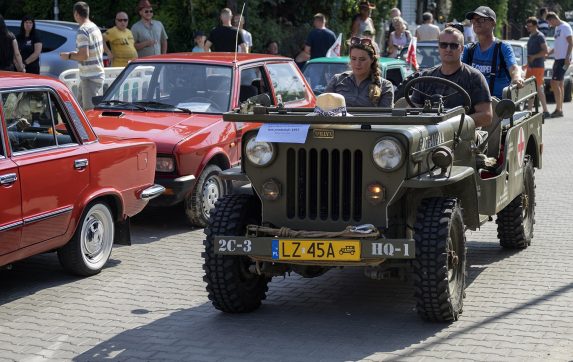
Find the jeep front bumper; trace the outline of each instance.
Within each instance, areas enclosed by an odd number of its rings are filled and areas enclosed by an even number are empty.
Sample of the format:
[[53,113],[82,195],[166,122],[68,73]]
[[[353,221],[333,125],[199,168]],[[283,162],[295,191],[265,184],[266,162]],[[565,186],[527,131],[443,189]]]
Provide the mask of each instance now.
[[411,239],[391,239],[381,238],[359,239],[342,239],[282,238],[249,236],[245,237],[235,236],[215,236],[214,241],[214,254],[227,255],[247,256],[255,260],[294,264],[339,265],[364,265],[377,264],[387,259],[415,259],[415,241]]

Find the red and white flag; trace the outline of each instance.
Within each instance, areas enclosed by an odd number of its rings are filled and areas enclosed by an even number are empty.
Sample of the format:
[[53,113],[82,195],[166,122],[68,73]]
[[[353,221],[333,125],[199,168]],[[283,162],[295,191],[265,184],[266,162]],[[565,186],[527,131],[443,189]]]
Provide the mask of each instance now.
[[326,57],[339,57],[342,43],[342,33],[339,33],[339,35],[337,39],[327,52],[326,55]]
[[416,57],[417,50],[417,38],[413,36],[408,47],[407,55],[406,60],[412,67],[416,72],[418,70],[417,55]]

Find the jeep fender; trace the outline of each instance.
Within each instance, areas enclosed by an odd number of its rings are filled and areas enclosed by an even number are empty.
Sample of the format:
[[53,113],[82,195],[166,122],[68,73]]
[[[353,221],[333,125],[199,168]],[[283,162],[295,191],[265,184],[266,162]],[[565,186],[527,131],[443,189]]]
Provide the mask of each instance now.
[[458,198],[462,203],[464,223],[470,230],[476,230],[479,226],[478,189],[475,170],[471,167],[465,166],[452,166],[451,171],[444,176],[436,176],[425,173],[404,181],[403,186],[411,201],[418,205],[423,198],[438,196],[446,196]]

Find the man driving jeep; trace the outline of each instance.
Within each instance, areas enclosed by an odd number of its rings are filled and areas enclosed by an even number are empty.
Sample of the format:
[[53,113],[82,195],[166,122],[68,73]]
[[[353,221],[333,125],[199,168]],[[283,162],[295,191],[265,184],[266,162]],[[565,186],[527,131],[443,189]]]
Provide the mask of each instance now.
[[[466,64],[462,63],[461,59],[464,43],[464,36],[460,31],[452,27],[447,27],[439,34],[439,55],[442,63],[435,67],[423,71],[420,76],[432,76],[446,79],[459,85],[466,90],[470,97],[472,102],[469,112],[477,127],[489,126],[492,121],[492,101],[488,85],[484,76],[477,70]],[[452,88],[440,83],[423,82],[415,85],[411,100],[418,105],[423,105],[427,98],[436,103],[436,95],[441,95],[443,103],[446,108],[452,108],[458,106],[463,106],[463,97]]]

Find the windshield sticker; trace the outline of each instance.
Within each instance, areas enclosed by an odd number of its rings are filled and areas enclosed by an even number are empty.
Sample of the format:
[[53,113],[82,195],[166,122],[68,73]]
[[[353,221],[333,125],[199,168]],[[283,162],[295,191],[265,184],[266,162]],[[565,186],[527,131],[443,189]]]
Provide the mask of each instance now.
[[298,124],[263,124],[260,129],[255,142],[265,142],[288,143],[305,143],[310,125]]

